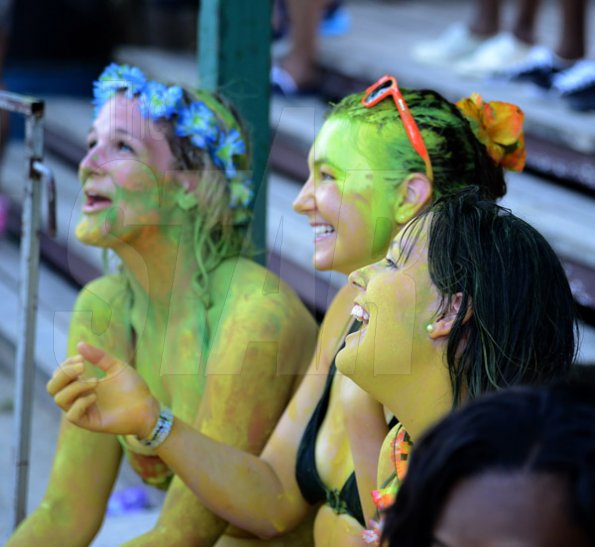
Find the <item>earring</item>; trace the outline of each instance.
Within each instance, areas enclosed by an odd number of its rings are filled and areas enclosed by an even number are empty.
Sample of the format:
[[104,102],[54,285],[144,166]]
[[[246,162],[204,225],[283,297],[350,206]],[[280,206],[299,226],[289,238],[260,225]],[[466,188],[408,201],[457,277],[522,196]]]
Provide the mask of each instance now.
[[427,332],[427,333],[431,334],[434,330],[434,325],[430,323],[431,324],[427,324],[425,328]]

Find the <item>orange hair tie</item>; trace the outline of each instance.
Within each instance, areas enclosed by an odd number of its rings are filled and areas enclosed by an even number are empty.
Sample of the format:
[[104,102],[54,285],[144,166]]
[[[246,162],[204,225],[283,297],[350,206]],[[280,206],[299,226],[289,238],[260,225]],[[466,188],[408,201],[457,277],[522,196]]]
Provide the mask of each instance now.
[[496,163],[504,168],[515,171],[522,171],[525,165],[526,153],[524,142],[523,128],[524,114],[518,106],[510,103],[495,101],[485,102],[479,94],[473,92],[470,97],[459,100],[456,105],[468,121],[475,136],[486,148],[489,155]]

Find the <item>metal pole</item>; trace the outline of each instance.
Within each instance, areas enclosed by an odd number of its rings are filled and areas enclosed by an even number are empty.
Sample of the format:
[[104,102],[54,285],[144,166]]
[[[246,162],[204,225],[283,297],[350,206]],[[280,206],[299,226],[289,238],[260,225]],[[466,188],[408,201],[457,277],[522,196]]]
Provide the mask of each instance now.
[[26,173],[22,214],[22,225],[19,296],[21,305],[18,321],[19,336],[16,354],[15,373],[14,449],[15,464],[14,497],[12,523],[15,528],[26,514],[33,382],[34,378],[34,349],[39,261],[41,189],[40,181],[47,185],[50,202],[49,219],[51,233],[55,232],[55,189],[52,172],[42,164],[43,146],[43,124],[44,102],[37,99],[8,92],[0,91],[0,108],[25,115],[25,130]]
[[35,180],[37,176],[33,166],[34,162],[41,161],[43,146],[43,129],[41,116],[27,116],[26,123],[27,176],[22,216],[22,228],[19,295],[20,296],[19,343],[16,356],[15,433],[15,459],[16,463],[15,476],[13,525],[15,527],[25,518],[26,510],[29,462],[32,397],[34,374],[34,346],[36,321],[39,254],[39,242],[41,195],[40,184]]

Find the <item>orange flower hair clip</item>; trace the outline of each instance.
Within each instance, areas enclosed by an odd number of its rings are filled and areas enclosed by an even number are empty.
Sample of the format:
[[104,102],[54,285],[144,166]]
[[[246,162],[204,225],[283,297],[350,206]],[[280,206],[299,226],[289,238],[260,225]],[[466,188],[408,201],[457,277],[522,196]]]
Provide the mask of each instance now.
[[526,153],[524,142],[523,127],[524,114],[518,106],[510,103],[496,101],[484,102],[481,96],[475,92],[470,97],[461,99],[456,105],[471,125],[472,130],[476,137],[487,149],[489,156],[500,166],[515,171],[522,171],[525,165]]

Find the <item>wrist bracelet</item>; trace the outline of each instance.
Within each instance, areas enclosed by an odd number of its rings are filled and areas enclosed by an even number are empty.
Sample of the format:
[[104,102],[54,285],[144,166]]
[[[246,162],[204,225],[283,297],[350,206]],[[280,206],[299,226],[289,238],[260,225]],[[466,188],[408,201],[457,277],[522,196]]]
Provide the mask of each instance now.
[[148,437],[144,439],[137,438],[142,445],[149,448],[156,448],[162,444],[171,432],[174,417],[172,411],[168,407],[161,405],[157,423]]

